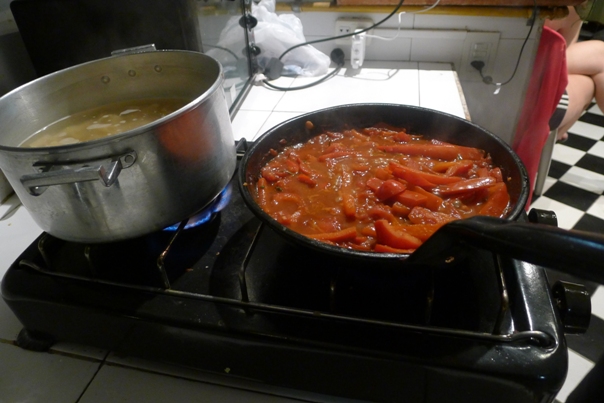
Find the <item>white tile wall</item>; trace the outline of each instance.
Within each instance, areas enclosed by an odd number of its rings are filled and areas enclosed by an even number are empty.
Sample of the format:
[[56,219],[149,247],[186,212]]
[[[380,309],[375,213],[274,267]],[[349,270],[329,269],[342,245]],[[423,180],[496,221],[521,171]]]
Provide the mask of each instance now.
[[[513,79],[501,89],[498,95],[494,94],[495,86],[483,84],[476,72],[476,80],[461,80],[467,103],[473,121],[510,143],[513,138],[516,123],[519,117],[537,46],[542,20],[538,20],[523,51],[521,61]],[[421,14],[404,14],[401,19],[401,28],[443,30],[498,32],[500,36],[492,77],[495,82],[506,82],[512,77],[524,41],[529,31],[526,18],[506,17]],[[366,50],[366,60],[400,60],[417,62],[432,61],[452,63],[457,71],[461,62],[463,49],[463,38],[456,40],[450,40],[445,37],[434,40],[412,39],[402,37],[392,41],[373,40]],[[381,20],[388,14],[371,14],[332,12],[302,12],[297,15],[302,22],[306,39],[313,40],[333,36],[336,19],[341,16],[352,17],[371,17],[375,23]],[[312,45],[328,55],[335,47],[341,47],[349,59],[350,49],[329,41]],[[398,19],[394,16],[379,27],[393,29],[398,28]]]

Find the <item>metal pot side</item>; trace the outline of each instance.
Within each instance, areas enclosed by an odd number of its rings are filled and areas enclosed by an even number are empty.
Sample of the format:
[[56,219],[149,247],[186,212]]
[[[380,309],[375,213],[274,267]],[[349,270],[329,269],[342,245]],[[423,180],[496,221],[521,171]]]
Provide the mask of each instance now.
[[[0,99],[0,166],[23,204],[43,230],[61,239],[85,243],[100,243],[132,238],[156,231],[188,218],[213,200],[227,184],[235,171],[236,161],[235,146],[227,103],[222,87],[223,74],[220,63],[201,53],[182,51],[156,51],[111,57],[83,64],[45,76],[12,91]],[[33,133],[58,119],[83,110],[124,100],[150,98],[183,98],[192,100],[186,106],[163,118],[140,128],[99,140],[57,147],[21,149],[17,146]],[[53,180],[59,184],[43,185]]]

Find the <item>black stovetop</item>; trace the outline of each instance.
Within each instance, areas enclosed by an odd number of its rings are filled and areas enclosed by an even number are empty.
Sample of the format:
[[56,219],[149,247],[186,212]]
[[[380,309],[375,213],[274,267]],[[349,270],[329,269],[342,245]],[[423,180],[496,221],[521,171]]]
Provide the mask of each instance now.
[[172,242],[164,262],[166,276],[159,275],[157,259],[175,234],[167,230],[126,242],[92,246],[69,243],[43,233],[10,268],[2,282],[2,295],[24,326],[19,344],[34,349],[47,349],[57,340],[83,343],[149,359],[167,361],[221,374],[229,367],[229,376],[330,395],[377,401],[397,401],[403,394],[411,401],[485,401],[547,401],[555,395],[566,375],[567,356],[563,337],[542,268],[498,256],[483,250],[470,250],[449,271],[431,270],[398,262],[379,264],[340,259],[292,245],[258,220],[245,205],[233,179],[229,203],[206,225],[182,231]]

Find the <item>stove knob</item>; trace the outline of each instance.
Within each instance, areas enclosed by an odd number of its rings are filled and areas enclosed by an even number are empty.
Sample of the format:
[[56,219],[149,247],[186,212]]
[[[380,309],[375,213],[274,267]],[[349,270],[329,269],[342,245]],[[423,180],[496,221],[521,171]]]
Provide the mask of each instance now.
[[550,225],[558,227],[558,222],[556,213],[552,211],[546,210],[536,209],[534,208],[529,211],[528,216],[529,222],[534,223]]
[[589,326],[591,315],[591,299],[589,294],[583,285],[562,281],[557,281],[552,288],[553,297],[561,317],[563,327],[566,334],[581,334],[586,332]]

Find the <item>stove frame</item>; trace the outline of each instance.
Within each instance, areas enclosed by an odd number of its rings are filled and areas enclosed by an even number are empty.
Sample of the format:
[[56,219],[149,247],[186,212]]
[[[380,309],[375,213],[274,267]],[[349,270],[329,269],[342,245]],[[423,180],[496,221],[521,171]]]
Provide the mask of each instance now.
[[[191,235],[183,232],[184,221],[173,234],[161,234],[162,243],[153,268],[144,273],[146,284],[140,283],[138,273],[125,283],[95,272],[94,255],[112,255],[94,246],[80,246],[84,260],[73,258],[73,245],[43,233],[10,268],[2,282],[2,296],[24,326],[17,343],[25,348],[44,351],[57,341],[67,341],[108,349],[117,353],[177,364],[216,374],[330,396],[394,403],[404,396],[406,401],[429,402],[487,401],[494,402],[551,402],[565,381],[568,359],[563,332],[543,268],[480,250],[466,250],[466,261],[447,273],[412,268],[401,275],[401,265],[368,268],[364,263],[349,262],[304,252],[289,244],[271,229],[263,227],[243,203],[236,191],[232,200],[210,225],[209,234],[193,240],[202,255],[176,264]],[[56,249],[74,259],[75,269],[51,268]],[[273,288],[273,284],[299,283],[302,290]],[[382,290],[390,290],[391,283],[405,295],[389,298]],[[488,290],[466,298],[469,290],[487,284]],[[386,281],[365,286],[378,273]],[[308,260],[308,266],[298,264],[297,260]],[[438,299],[444,294],[453,300]]]

